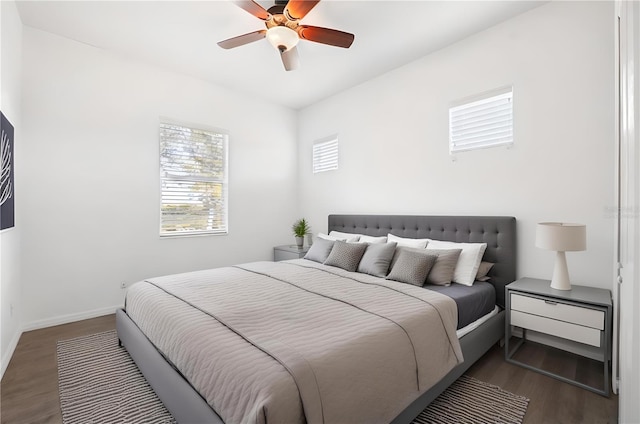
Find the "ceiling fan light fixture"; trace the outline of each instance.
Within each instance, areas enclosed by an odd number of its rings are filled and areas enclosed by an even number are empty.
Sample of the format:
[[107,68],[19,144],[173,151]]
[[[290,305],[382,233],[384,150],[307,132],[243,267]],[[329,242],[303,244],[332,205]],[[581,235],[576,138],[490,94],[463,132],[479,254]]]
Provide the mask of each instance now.
[[285,26],[275,26],[267,29],[266,37],[271,44],[277,49],[281,52],[286,51],[296,46],[299,41],[299,37],[297,33],[293,30]]

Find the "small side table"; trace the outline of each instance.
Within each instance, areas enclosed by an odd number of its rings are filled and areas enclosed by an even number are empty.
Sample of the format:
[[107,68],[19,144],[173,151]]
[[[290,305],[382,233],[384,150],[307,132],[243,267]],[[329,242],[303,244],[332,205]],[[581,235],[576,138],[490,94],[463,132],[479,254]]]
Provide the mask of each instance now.
[[[610,392],[609,373],[609,363],[611,359],[612,305],[611,294],[609,290],[576,285],[572,285],[572,290],[568,291],[557,290],[550,287],[550,281],[531,278],[522,278],[506,286],[505,353],[505,360],[532,370],[608,397]],[[516,360],[513,356],[526,339],[527,329],[596,347],[604,364],[604,385],[602,390]],[[523,336],[515,345],[510,347],[511,326],[522,328]]]
[[274,261],[281,261],[286,260],[303,258],[309,250],[308,245],[302,248],[298,248],[297,245],[283,245],[274,247]]

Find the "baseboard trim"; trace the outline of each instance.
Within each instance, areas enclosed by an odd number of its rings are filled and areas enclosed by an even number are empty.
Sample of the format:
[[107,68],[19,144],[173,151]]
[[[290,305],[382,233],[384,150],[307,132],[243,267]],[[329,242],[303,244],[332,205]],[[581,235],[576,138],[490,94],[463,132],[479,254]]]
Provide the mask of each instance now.
[[94,318],[115,313],[118,308],[122,308],[121,304],[113,306],[83,312],[64,315],[45,319],[31,322],[24,325],[22,331],[25,332],[69,323],[79,321],[86,319]]
[[5,353],[1,359],[0,381],[2,379],[12,357],[18,344],[20,338],[22,334],[22,331],[16,331]]

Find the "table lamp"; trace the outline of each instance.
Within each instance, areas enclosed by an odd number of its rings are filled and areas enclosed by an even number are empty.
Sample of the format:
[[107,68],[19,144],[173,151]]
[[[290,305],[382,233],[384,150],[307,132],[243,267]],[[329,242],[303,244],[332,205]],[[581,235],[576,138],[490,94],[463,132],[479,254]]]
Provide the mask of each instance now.
[[556,256],[553,275],[551,282],[551,288],[559,290],[571,290],[571,287],[565,253],[567,251],[581,251],[586,250],[586,226],[581,224],[554,222],[543,222],[537,224],[536,237],[536,246],[543,249],[557,251]]

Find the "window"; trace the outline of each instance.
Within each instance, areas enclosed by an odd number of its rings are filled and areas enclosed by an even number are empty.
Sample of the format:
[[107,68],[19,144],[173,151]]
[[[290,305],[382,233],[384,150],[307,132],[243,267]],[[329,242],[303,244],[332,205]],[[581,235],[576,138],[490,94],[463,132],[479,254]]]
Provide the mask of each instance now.
[[316,173],[338,169],[338,139],[337,134],[318,141],[314,142],[313,147],[313,173]]
[[450,135],[450,153],[454,153],[464,151],[482,148],[513,144],[513,92],[512,87],[493,91],[482,96],[450,108],[449,113]]
[[219,131],[204,129],[198,129],[179,124],[164,122],[160,123],[160,166],[161,188],[161,213],[160,236],[173,236],[211,234],[226,234],[228,226],[227,205],[228,163],[228,135]]

